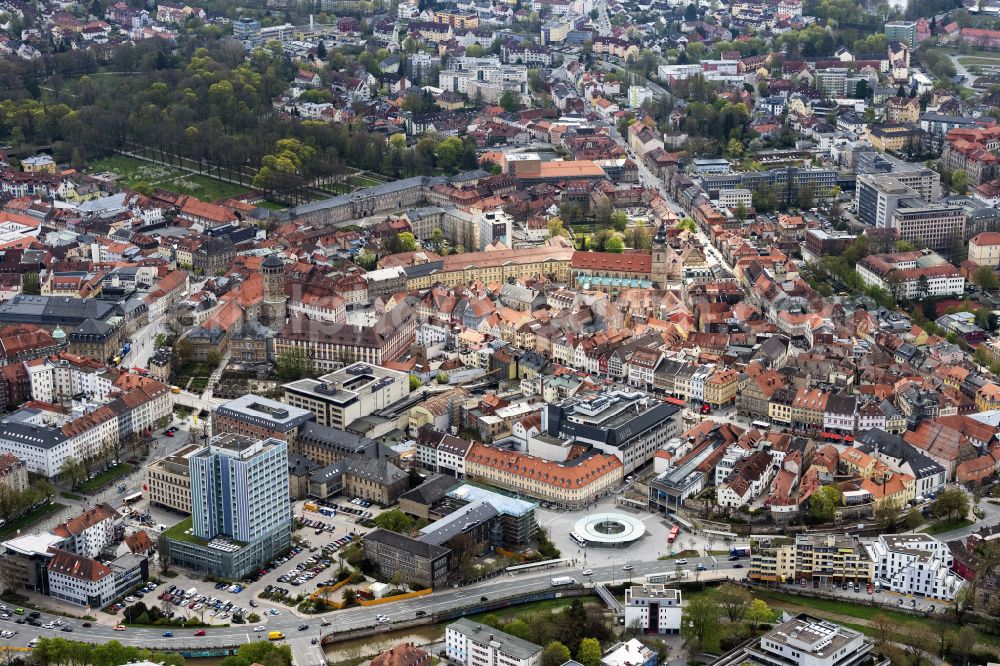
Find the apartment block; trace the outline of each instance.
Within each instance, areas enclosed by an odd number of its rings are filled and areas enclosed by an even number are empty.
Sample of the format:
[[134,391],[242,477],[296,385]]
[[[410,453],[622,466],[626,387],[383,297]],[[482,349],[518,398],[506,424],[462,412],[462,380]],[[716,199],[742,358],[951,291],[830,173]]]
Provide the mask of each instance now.
[[954,599],[964,581],[952,571],[953,557],[947,544],[927,534],[905,534],[883,535],[876,540],[866,544],[870,557],[875,563],[876,580],[884,587],[898,593],[948,601]]
[[649,584],[645,585],[633,585],[625,590],[625,627],[637,626],[649,633],[676,634],[680,632],[682,612],[682,590],[669,588],[662,584]]
[[172,455],[152,462],[146,468],[146,479],[147,497],[151,505],[161,506],[185,514],[191,514],[190,456],[201,449],[201,445],[193,444],[180,449]]
[[749,577],[757,581],[780,582],[802,580],[817,580],[822,584],[846,582],[872,582],[875,572],[875,565],[867,550],[856,537],[844,535],[797,535],[794,539],[781,537],[759,541],[752,552]]
[[446,627],[446,654],[450,662],[464,666],[537,666],[541,660],[542,647],[485,625],[474,622],[466,618],[462,618]]

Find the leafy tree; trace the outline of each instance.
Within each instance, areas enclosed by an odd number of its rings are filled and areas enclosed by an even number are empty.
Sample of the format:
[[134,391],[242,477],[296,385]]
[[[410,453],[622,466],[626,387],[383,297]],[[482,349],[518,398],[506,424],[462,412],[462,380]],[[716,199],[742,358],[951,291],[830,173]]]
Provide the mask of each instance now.
[[716,595],[719,605],[722,609],[723,614],[727,617],[730,622],[738,622],[742,621],[753,600],[752,595],[743,587],[732,584],[724,584],[718,588]]
[[746,612],[745,619],[755,632],[759,626],[773,621],[774,617],[774,613],[767,603],[760,599],[754,599],[750,605]]
[[568,236],[568,232],[564,227],[562,221],[559,217],[555,216],[548,220],[548,227],[549,237],[564,236]]
[[420,379],[414,375],[409,375],[409,388],[411,392],[417,390],[422,384]]
[[559,205],[559,215],[566,225],[567,224],[572,225],[578,223],[583,218],[583,211],[580,206],[580,205],[570,201],[565,201]]
[[951,187],[956,193],[963,194],[967,193],[969,186],[968,174],[963,170],[954,170],[951,175]]
[[952,519],[956,517],[961,518],[966,516],[969,510],[969,499],[965,492],[956,488],[947,488],[938,493],[937,498],[931,503],[930,510],[935,517]]
[[697,230],[697,226],[694,220],[688,217],[685,217],[678,222],[676,226],[678,228],[688,231],[695,234]]
[[308,355],[305,350],[299,347],[292,347],[280,353],[276,359],[276,369],[279,379],[283,381],[294,381],[306,377],[312,376],[315,372],[313,361]]
[[600,644],[595,638],[583,638],[580,642],[576,657],[576,661],[580,663],[584,666],[599,666],[602,656],[602,652]]
[[399,234],[399,240],[402,252],[411,252],[417,250],[417,244],[414,235],[410,232],[403,232]]
[[553,640],[544,647],[540,661],[541,666],[560,666],[571,659],[571,654],[569,650],[565,645],[558,641]]
[[380,528],[405,535],[410,533],[413,529],[414,525],[414,521],[409,515],[398,509],[392,509],[375,517],[374,522]]
[[316,56],[319,60],[324,61],[326,60],[328,55],[327,48],[325,44],[325,40],[320,39],[317,45]]
[[836,507],[840,505],[842,501],[842,493],[836,488],[832,486],[824,486],[819,489],[810,497],[809,502],[811,516],[818,522],[829,522],[833,520],[836,512]]
[[464,151],[464,143],[457,137],[453,136],[449,136],[442,141],[437,145],[435,153],[437,160],[437,165],[445,169],[450,169],[458,164],[459,158]]
[[709,592],[686,602],[682,612],[681,634],[692,653],[700,652],[707,639],[718,629],[719,617],[719,610],[714,593]]
[[499,104],[506,112],[516,112],[521,107],[519,96],[512,90],[506,90],[501,95],[499,99]]
[[978,285],[983,289],[989,291],[993,291],[1000,287],[1000,282],[997,277],[992,268],[988,266],[979,266],[973,274],[973,282]]
[[622,211],[614,211],[609,218],[613,229],[619,232],[624,232],[628,223],[628,217],[626,213]]
[[604,247],[604,251],[611,253],[624,253],[625,245],[624,241],[620,235],[616,234],[608,239]]
[[894,526],[902,514],[903,507],[900,501],[893,499],[886,499],[876,506],[874,514],[876,522],[883,528],[888,528]]
[[930,290],[929,282],[926,275],[922,274],[918,277],[917,286],[917,290],[919,298],[923,298],[929,295]]
[[733,159],[741,159],[744,153],[744,147],[741,141],[735,138],[733,138],[728,141],[726,148],[726,152],[729,157]]

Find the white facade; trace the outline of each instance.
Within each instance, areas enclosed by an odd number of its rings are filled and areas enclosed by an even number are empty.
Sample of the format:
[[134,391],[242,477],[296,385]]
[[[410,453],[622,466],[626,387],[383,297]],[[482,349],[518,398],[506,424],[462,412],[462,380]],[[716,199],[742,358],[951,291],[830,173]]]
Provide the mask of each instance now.
[[625,590],[625,627],[637,626],[646,631],[654,631],[661,634],[680,634],[682,610],[682,595],[680,589],[669,589],[661,584],[648,584],[644,586],[633,585]]
[[893,591],[903,594],[945,600],[954,599],[964,580],[950,570],[953,560],[950,550],[945,543],[925,534],[881,535],[878,540],[864,544],[875,564],[876,580]]
[[113,379],[105,367],[93,367],[86,365],[78,365],[65,358],[53,357],[29,362],[26,366],[31,384],[31,393],[34,400],[53,403],[69,399],[78,394],[86,394],[89,400],[103,401],[109,397],[113,384]]
[[49,596],[79,606],[91,606],[91,600],[99,600],[101,608],[115,599],[115,585],[113,573],[109,569],[106,574],[95,580],[82,579],[68,574],[50,569],[48,574]]
[[539,646],[484,625],[463,618],[446,627],[446,654],[450,662],[467,666],[536,666],[540,663],[542,650]]

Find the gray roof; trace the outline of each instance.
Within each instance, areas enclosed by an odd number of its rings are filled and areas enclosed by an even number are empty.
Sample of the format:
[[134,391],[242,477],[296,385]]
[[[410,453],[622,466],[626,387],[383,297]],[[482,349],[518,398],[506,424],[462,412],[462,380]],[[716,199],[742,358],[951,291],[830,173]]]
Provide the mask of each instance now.
[[447,629],[461,633],[474,642],[481,644],[487,644],[491,642],[499,643],[498,651],[520,660],[528,659],[542,651],[542,647],[533,643],[471,620],[467,618],[461,618],[448,626]]
[[402,551],[424,559],[435,559],[449,554],[451,550],[437,545],[423,542],[379,527],[365,536],[364,543],[373,543],[382,545]]
[[231,418],[257,425],[262,425],[273,430],[285,432],[296,429],[301,425],[314,419],[314,415],[311,411],[292,406],[267,398],[253,394],[247,394],[224,404],[217,408],[216,413]]
[[293,208],[288,211],[291,218],[315,213],[349,204],[353,201],[366,198],[372,198],[407,190],[417,187],[433,185],[447,181],[443,178],[433,178],[425,176],[416,176],[408,179],[398,180],[361,190],[355,192],[301,205]]
[[7,441],[16,442],[22,445],[31,446],[41,449],[50,449],[66,441],[67,437],[61,429],[48,426],[37,426],[17,420],[8,419],[0,422],[0,441]]
[[375,457],[377,452],[377,447],[374,441],[350,432],[322,425],[313,421],[309,421],[302,426],[299,435],[299,441],[318,445],[332,449],[344,455],[357,455]]
[[35,296],[19,295],[0,304],[0,323],[30,323],[42,325],[60,325],[66,327],[75,327],[88,319],[105,321],[115,314],[116,308],[114,304],[96,299],[87,299],[59,296]]
[[430,506],[444,498],[451,490],[461,483],[451,476],[443,475],[437,475],[429,479],[419,486],[404,493],[399,497],[399,501],[408,500],[423,505]]
[[492,505],[486,502],[479,502],[466,505],[420,530],[419,541],[442,546],[453,538],[497,517],[498,512]]
[[389,461],[357,456],[353,456],[348,459],[348,465],[344,472],[357,476],[363,477],[379,484],[391,484],[407,478],[408,474]]

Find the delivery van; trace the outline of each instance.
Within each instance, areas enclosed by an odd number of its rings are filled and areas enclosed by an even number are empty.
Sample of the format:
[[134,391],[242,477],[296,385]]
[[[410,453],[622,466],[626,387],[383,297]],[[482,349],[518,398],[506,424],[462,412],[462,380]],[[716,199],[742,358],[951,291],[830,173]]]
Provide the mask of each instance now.
[[268,640],[275,641],[284,639],[285,637],[283,633],[279,631],[270,631],[268,635]]

